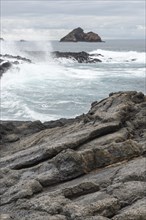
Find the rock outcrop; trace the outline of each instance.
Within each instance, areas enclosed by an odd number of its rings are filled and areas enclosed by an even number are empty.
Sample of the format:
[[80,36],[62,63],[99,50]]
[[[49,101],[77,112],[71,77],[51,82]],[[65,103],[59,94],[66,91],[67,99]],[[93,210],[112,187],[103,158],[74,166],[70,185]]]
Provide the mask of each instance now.
[[0,78],[2,77],[3,73],[7,72],[8,70],[14,66],[19,64],[20,62],[24,62],[31,63],[31,60],[24,57],[19,56],[15,56],[7,54],[4,55],[0,54]]
[[117,93],[113,93],[107,98],[101,101],[93,103],[89,112],[73,119],[63,119],[56,121],[42,123],[38,121],[34,122],[1,122],[1,157],[0,161],[1,171],[0,175],[1,179],[1,186],[0,190],[1,200],[1,204],[0,211],[2,220],[6,219],[25,220],[33,219],[34,220],[106,220],[110,219],[115,220],[144,220],[146,215],[146,202],[145,198],[146,194],[146,161],[145,157],[146,153],[146,97],[142,93],[132,92],[121,92]]
[[64,52],[54,51],[53,53],[52,51],[52,56],[56,58],[63,58],[72,59],[78,62],[79,63],[91,63],[102,62],[101,60],[93,57],[93,55],[91,55],[88,53],[83,51],[81,52]]
[[5,60],[0,59],[0,77],[1,77],[3,73],[4,73],[12,67],[12,63],[8,61],[3,61]]
[[65,36],[66,37],[61,38],[60,42],[76,42],[80,41],[87,42],[102,42],[101,37],[97,34],[93,32],[84,33],[83,29],[79,27],[75,29]]
[[[51,53],[53,59],[54,58],[62,58],[71,59],[78,62],[79,63],[91,63],[102,62],[101,60],[97,58],[98,55],[100,58],[101,54],[97,55],[95,59],[94,54],[90,54],[83,51],[81,52],[63,52],[55,51]],[[6,54],[4,55],[0,54],[0,77],[11,68],[16,66],[23,62],[24,63],[31,63],[33,62],[29,59],[21,56],[17,56]],[[41,50],[37,55],[37,53],[32,51],[32,52],[27,53],[34,56],[40,56],[41,52]],[[42,55],[43,57],[43,52]]]

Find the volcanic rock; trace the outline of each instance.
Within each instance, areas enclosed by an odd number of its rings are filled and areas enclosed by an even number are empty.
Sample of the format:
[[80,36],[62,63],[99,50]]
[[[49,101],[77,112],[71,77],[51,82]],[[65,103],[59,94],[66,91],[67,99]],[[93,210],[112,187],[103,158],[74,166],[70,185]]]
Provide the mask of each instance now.
[[[31,60],[27,58],[19,56],[15,56],[7,54],[4,55],[0,54],[0,77],[11,68],[16,65],[18,65],[20,61],[24,62],[31,63]],[[15,62],[14,60],[15,58]]]
[[93,32],[84,33],[83,29],[79,27],[75,29],[65,36],[66,37],[61,38],[60,42],[76,42],[80,41],[87,42],[102,42],[101,37],[97,34]]
[[146,158],[146,114],[145,110],[146,106],[146,96],[140,92],[129,91],[125,92],[111,93],[109,97],[103,100],[92,103],[91,108],[87,114],[83,114],[73,119],[62,119],[55,122],[47,122],[43,123],[39,121],[31,122],[16,121],[12,122],[8,122],[1,121],[1,146],[0,172],[1,184],[0,190],[1,200],[0,212],[2,219],[29,220],[29,219],[38,220],[106,220],[110,219],[115,220],[144,220],[146,215]]
[[93,58],[93,55],[91,55],[83,51],[81,52],[64,52],[54,51],[53,53],[52,51],[52,56],[58,58],[63,58],[72,59],[78,62],[79,63],[90,63],[103,62],[99,59],[95,58]]
[[2,58],[0,61],[0,78],[4,72],[5,73],[8,69],[10,69],[12,65],[9,61],[4,62],[6,61],[3,62]]

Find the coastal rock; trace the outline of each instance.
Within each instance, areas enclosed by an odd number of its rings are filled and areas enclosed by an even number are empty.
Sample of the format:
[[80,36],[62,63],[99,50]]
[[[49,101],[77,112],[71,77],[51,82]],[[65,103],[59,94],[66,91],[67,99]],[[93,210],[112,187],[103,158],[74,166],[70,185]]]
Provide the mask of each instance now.
[[56,58],[63,58],[72,59],[78,62],[79,63],[90,63],[103,62],[99,59],[95,58],[93,58],[93,56],[88,53],[83,51],[81,52],[64,52],[54,51],[53,53],[52,51],[52,56]]
[[11,62],[7,61],[5,61],[1,59],[0,62],[0,78],[3,74],[4,73],[8,71],[6,70],[9,70],[12,66]]
[[87,42],[102,42],[101,37],[97,34],[93,32],[84,33],[83,29],[79,27],[75,29],[65,36],[66,37],[61,38],[60,42],[76,42],[80,41]]
[[2,55],[1,53],[0,56],[2,58],[11,59],[15,59],[19,61],[20,59],[20,61],[24,61],[28,63],[31,63],[31,60],[29,59],[18,55],[16,56],[8,54]]
[[47,122],[43,123],[39,121],[31,122],[7,122],[1,121],[1,146],[0,171],[1,185],[0,191],[1,201],[0,212],[3,219],[27,220],[31,219],[36,220],[107,220],[136,220],[145,219],[146,189],[146,164],[146,122],[145,118],[146,96],[140,92],[131,91],[126,92],[111,93],[108,98],[92,103],[91,108],[88,113],[79,116],[73,119],[61,119],[57,121]]
[[31,60],[24,57],[19,56],[15,56],[7,54],[4,55],[0,54],[0,77],[2,77],[3,73],[7,72],[8,70],[16,65],[17,65],[21,62],[24,62],[31,63]]

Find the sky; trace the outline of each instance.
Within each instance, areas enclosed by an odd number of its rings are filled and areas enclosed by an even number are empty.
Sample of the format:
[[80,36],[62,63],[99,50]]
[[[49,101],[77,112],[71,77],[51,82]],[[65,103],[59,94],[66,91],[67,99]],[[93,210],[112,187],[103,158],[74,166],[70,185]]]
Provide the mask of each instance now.
[[145,17],[146,12],[145,9],[146,4],[146,0],[77,0],[17,0],[1,0],[1,35],[4,39],[13,40],[18,40],[22,39],[27,40],[58,40],[67,34],[75,28],[79,27],[83,28],[85,32],[92,31],[99,34],[102,40],[111,39],[144,39],[146,30]]

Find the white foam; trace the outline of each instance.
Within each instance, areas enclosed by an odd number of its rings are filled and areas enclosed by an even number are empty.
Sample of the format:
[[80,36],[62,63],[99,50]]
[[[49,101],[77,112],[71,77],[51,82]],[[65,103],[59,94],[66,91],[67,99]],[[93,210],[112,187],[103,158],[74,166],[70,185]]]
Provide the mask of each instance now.
[[[1,115],[1,119],[8,120],[6,119],[15,120],[42,120],[40,121],[53,120],[63,116],[66,117],[66,112],[69,105],[74,106],[75,110],[69,109],[72,113],[72,116],[76,114],[76,106],[83,105],[90,100],[88,97],[91,97],[90,101],[94,101],[93,95],[98,94],[114,91],[117,85],[113,84],[109,84],[111,88],[107,88],[107,82],[112,82],[112,80],[118,78],[121,84],[123,78],[123,86],[127,82],[126,90],[131,78],[135,80],[138,79],[142,81],[144,77],[144,53],[132,51],[126,52],[121,52],[102,50],[96,50],[91,52],[91,54],[95,54],[95,57],[102,59],[103,63],[89,64],[79,64],[71,59],[62,58],[54,60],[46,58],[43,62],[31,63],[22,63],[13,67],[2,76],[1,81],[1,106],[2,110]],[[13,54],[6,49],[12,50],[14,56],[23,54],[16,48],[12,48],[12,43],[10,48],[5,48],[4,54],[7,53]],[[101,54],[105,57],[98,57],[97,54]],[[48,53],[44,43],[44,49]],[[38,44],[38,48],[42,47]],[[131,61],[132,59],[136,59],[135,61]],[[121,87],[116,89],[121,90]],[[99,86],[100,92],[98,89]],[[135,89],[133,84],[133,88]]]
[[[90,54],[95,54],[94,58],[95,57],[96,57],[102,60],[102,62],[109,63],[126,63],[128,62],[143,63],[144,65],[145,61],[145,54],[144,52],[130,51],[126,52],[128,51],[111,51],[99,49],[93,51],[91,51]],[[100,54],[103,56],[98,56],[98,54]]]

